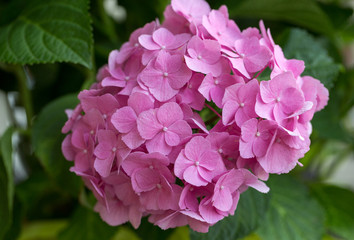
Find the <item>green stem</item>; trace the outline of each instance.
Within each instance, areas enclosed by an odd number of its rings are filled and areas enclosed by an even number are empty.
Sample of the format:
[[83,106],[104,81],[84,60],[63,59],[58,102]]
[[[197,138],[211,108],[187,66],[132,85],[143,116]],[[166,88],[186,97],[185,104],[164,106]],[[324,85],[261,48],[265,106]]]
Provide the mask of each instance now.
[[33,110],[32,100],[32,96],[31,92],[28,87],[27,77],[25,71],[24,67],[20,66],[16,66],[15,68],[14,66],[14,73],[16,76],[18,81],[20,94],[22,103],[25,109],[27,120],[27,127],[29,130],[32,124],[32,120],[34,115]]
[[325,173],[323,174],[324,178],[325,179],[329,179],[343,162],[346,158],[348,155],[352,153],[352,146],[348,146],[347,148],[340,152],[333,162],[330,165]]
[[112,19],[107,15],[105,10],[103,6],[103,0],[100,0],[98,3],[98,8],[100,16],[103,22],[103,26],[105,29],[105,31],[112,42],[117,43],[118,43],[118,36],[115,29],[115,24]]
[[5,71],[12,73],[16,76],[18,83],[21,100],[23,106],[24,106],[26,114],[27,122],[27,128],[30,129],[32,120],[34,115],[32,99],[32,95],[30,90],[28,86],[27,77],[24,67],[19,65],[7,65],[9,64],[0,63],[0,68],[4,70]]

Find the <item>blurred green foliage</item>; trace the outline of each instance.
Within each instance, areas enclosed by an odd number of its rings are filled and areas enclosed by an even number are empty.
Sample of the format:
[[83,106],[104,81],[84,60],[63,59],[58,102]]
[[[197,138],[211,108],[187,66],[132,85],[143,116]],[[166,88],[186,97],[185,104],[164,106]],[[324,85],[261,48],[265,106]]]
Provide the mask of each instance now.
[[[151,225],[144,219],[141,227],[136,231],[128,224],[113,228],[105,224],[91,208],[91,197],[82,186],[80,178],[68,171],[70,163],[66,162],[60,152],[60,144],[64,136],[59,132],[66,119],[64,109],[73,107],[77,102],[76,94],[94,82],[97,69],[107,63],[107,58],[110,51],[118,48],[127,40],[132,31],[157,18],[163,21],[163,11],[169,0],[120,0],[119,4],[126,9],[127,17],[124,21],[117,23],[104,11],[103,0],[48,0],[0,0],[0,90],[7,92],[19,92],[19,98],[16,104],[26,110],[28,124],[26,128],[16,125],[9,128],[1,138],[0,149],[0,239],[42,240],[57,239],[116,239],[248,239],[354,239],[354,211],[353,207],[354,195],[353,190],[328,185],[324,183],[339,166],[353,153],[354,133],[343,124],[354,103],[354,66],[344,57],[350,45],[354,46],[354,25],[351,17],[353,12],[343,0],[299,0],[295,1],[281,0],[209,0],[211,7],[216,8],[223,4],[227,5],[231,16],[242,29],[251,26],[257,26],[261,18],[271,30],[273,37],[283,47],[286,58],[304,59],[307,68],[305,73],[317,77],[330,89],[330,100],[328,106],[314,117],[313,124],[312,147],[303,160],[304,168],[296,168],[289,176],[272,176],[268,183],[272,190],[267,196],[250,190],[242,195],[236,214],[213,226],[208,234],[191,233],[186,227],[165,231]],[[19,151],[23,157],[29,177],[21,182],[14,183],[12,164],[13,134],[18,134],[20,141]],[[345,151],[331,150],[337,160],[333,162],[328,157],[328,146],[334,143],[344,146]]]

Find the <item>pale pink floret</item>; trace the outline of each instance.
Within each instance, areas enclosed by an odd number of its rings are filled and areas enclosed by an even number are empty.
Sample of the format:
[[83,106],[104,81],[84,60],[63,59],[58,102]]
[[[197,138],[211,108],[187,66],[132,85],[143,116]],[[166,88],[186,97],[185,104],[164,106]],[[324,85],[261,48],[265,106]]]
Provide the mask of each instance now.
[[191,135],[192,131],[190,127],[187,122],[182,118],[184,118],[182,110],[178,104],[174,102],[166,103],[157,109],[152,109],[141,113],[138,118],[137,122],[138,130],[142,138],[146,139],[146,147],[149,152],[160,152],[166,155],[170,153],[173,147],[178,145],[185,138]]
[[73,170],[78,173],[82,173],[85,172],[93,167],[93,158],[94,142],[92,136],[88,133],[84,133],[79,130],[77,130],[72,133],[71,138],[71,142],[75,152],[74,163],[74,165]]
[[204,75],[200,73],[194,73],[186,86],[180,90],[179,94],[177,96],[177,102],[186,104],[192,108],[199,111],[203,109],[205,101],[205,100],[204,96],[200,93],[199,93],[198,89],[202,82],[204,78]]
[[122,165],[123,168],[132,179],[132,186],[135,192],[139,194],[141,204],[148,209],[155,210],[163,209],[164,210],[177,208],[177,197],[180,193],[182,188],[175,184],[174,185],[175,178],[167,167],[169,164],[169,160],[163,155],[159,153],[153,153],[147,154],[140,152],[136,152],[129,155]]
[[228,86],[238,83],[243,82],[243,79],[239,77],[233,76],[229,74],[221,74],[221,75],[217,77],[213,77],[212,74],[207,74],[203,80],[203,81],[198,90],[205,98],[206,100],[211,101],[211,100],[220,108],[222,108],[222,100],[224,96],[225,90]]
[[261,44],[266,46],[272,53],[273,56],[271,61],[270,66],[273,70],[271,74],[272,78],[279,74],[283,73],[284,72],[291,71],[293,74],[295,78],[296,78],[301,75],[301,74],[304,70],[305,66],[303,61],[302,60],[292,59],[289,60],[285,58],[282,50],[280,46],[275,44],[273,39],[271,35],[270,29],[266,29],[262,20],[261,20],[259,24],[262,35]]
[[260,71],[265,68],[268,64],[272,56],[271,52],[264,46],[260,45],[259,39],[254,36],[249,38],[247,37],[242,38],[235,41],[232,50],[222,49],[222,51],[232,64],[233,68],[243,75],[243,76],[251,80],[253,73]]
[[164,21],[161,26],[169,30],[173,33],[175,34],[184,33],[189,33],[190,31],[189,26],[189,22],[182,16],[176,13],[173,9],[171,5],[168,5],[165,10],[164,13]]
[[141,35],[139,38],[139,42],[145,49],[150,50],[143,53],[142,58],[142,62],[145,66],[152,59],[157,56],[159,52],[164,51],[162,52],[175,50],[179,48],[183,45],[190,39],[191,35],[186,33],[179,34],[175,35],[168,30],[164,28],[160,28],[154,31],[152,35]]
[[106,198],[105,204],[99,201],[95,204],[94,210],[99,213],[102,219],[107,223],[112,226],[116,226],[124,223],[128,221],[129,221],[129,208],[126,207],[120,200],[115,197],[113,188],[109,186],[106,186],[105,194]]
[[269,81],[262,81],[260,85],[260,92],[257,98],[255,109],[256,113],[261,117],[270,120],[275,120],[279,124],[283,126],[290,131],[295,131],[296,125],[290,128],[286,126],[287,121],[292,119],[301,114],[311,109],[314,104],[310,101],[305,101],[304,94],[298,87],[292,73],[289,72],[278,75]]
[[137,92],[132,94],[128,100],[128,106],[118,109],[112,116],[111,121],[113,125],[122,135],[122,139],[127,146],[131,149],[134,149],[138,147],[145,141],[140,135],[137,128],[137,119],[140,113],[147,110],[152,109],[154,105],[149,96],[139,92]]
[[200,0],[192,0],[194,1],[186,0],[171,0],[171,5],[174,11],[179,14],[186,18],[189,22],[193,22],[197,25],[201,23],[202,19],[203,16],[208,14],[211,10],[210,7],[206,1]]
[[136,57],[132,57],[128,59],[125,63],[118,66],[110,66],[111,62],[115,61],[116,54],[112,50],[109,57],[109,62],[108,66],[110,70],[111,67],[113,69],[108,71],[110,71],[110,75],[104,78],[101,83],[103,87],[118,87],[121,89],[119,93],[123,95],[130,95],[133,88],[137,85],[136,78],[138,74],[142,69],[142,65],[140,62],[140,58]]
[[188,42],[187,49],[188,57],[186,54],[184,57],[187,65],[190,69],[194,71],[199,72],[206,74],[210,73],[214,76],[218,76],[221,74],[222,68],[221,62],[219,61],[221,57],[220,45],[217,41],[213,40],[205,39],[203,40],[196,36],[195,36]]
[[263,120],[260,121],[255,118],[253,118],[245,122],[244,122],[241,128],[240,147],[239,149],[241,157],[245,158],[260,157],[265,155],[268,147],[271,142],[276,130],[278,126],[275,121]]
[[287,138],[289,135],[284,129],[278,128],[273,136],[271,141],[264,156],[257,158],[258,161],[264,170],[268,173],[277,173],[275,174],[287,173],[291,170],[297,165],[300,158],[304,156],[304,153],[309,149],[305,149],[302,151],[298,149],[290,147],[286,142]]
[[233,215],[239,198],[239,194],[247,189],[247,187],[252,187],[256,189],[261,192],[268,192],[269,188],[255,176],[250,172],[246,169],[233,169],[220,177],[215,185],[214,192],[212,199],[212,205],[217,209],[228,213]]
[[104,179],[104,182],[113,186],[115,195],[124,205],[125,207],[129,209],[128,213],[129,217],[129,220],[135,229],[139,227],[144,209],[144,208],[140,203],[139,197],[134,191],[132,187],[131,180],[124,172],[119,172],[119,175],[117,172],[113,172],[109,177]]
[[211,146],[210,142],[201,136],[197,136],[192,139],[180,153],[176,160],[174,167],[174,172],[176,176],[195,186],[204,186],[211,182],[213,178],[217,176],[226,170],[221,157],[218,152],[211,150]]
[[131,151],[121,139],[121,136],[117,136],[115,132],[110,130],[100,130],[97,135],[98,140],[98,144],[95,148],[94,152],[96,159],[94,163],[94,167],[97,172],[103,177],[107,177],[109,176],[115,160],[116,160],[116,165],[119,171],[121,164]]
[[192,75],[192,71],[184,64],[182,56],[178,54],[172,55],[166,52],[160,52],[156,59],[150,62],[147,66],[141,73],[139,76],[141,81],[149,90],[152,95],[160,102],[164,102],[170,99],[175,96],[178,92],[190,79]]
[[239,155],[239,150],[238,152],[239,144],[239,140],[238,136],[234,135],[231,135],[227,132],[211,132],[206,138],[211,144],[211,148],[219,153],[223,158],[228,160],[228,161],[237,159]]
[[256,97],[259,92],[259,85],[258,80],[254,79],[245,84],[240,83],[230,86],[225,90],[225,94],[223,100],[222,117],[222,121],[224,125],[229,125],[235,122],[239,127],[246,121],[252,118],[257,117],[255,110]]
[[214,37],[221,45],[229,47],[233,47],[235,40],[242,38],[241,33],[241,32],[238,27],[233,20],[229,20],[227,15],[225,15],[223,11],[226,10],[226,14],[228,9],[224,6],[223,7],[227,9],[225,9],[221,8],[220,10],[213,10],[207,15],[203,16],[203,19],[202,24],[212,37]]

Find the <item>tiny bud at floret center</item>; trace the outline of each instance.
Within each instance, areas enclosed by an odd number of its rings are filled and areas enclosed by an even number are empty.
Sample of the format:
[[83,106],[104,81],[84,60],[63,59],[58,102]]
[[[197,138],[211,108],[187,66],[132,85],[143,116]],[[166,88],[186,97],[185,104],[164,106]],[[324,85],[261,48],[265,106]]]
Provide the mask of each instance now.
[[162,131],[163,130],[165,132],[169,129],[167,127],[163,127]]
[[246,105],[244,103],[240,103],[239,105],[240,107],[244,107]]
[[159,190],[160,189],[162,188],[161,184],[156,184],[156,186]]
[[83,152],[85,154],[87,154],[88,150],[87,152],[87,149],[84,149]]
[[199,164],[199,161],[196,161],[195,164],[195,166],[199,166],[200,162]]
[[151,165],[149,167],[151,170],[155,168],[153,167],[155,166]]
[[162,46],[161,47],[162,50],[166,49],[166,46],[164,45]]
[[256,137],[259,137],[261,135],[259,131],[256,132]]
[[166,72],[164,72],[163,75],[164,77],[168,77],[168,73]]
[[220,154],[223,153],[223,149],[219,148],[218,151]]
[[218,79],[217,81],[216,79],[214,83],[216,84],[214,85],[216,85],[220,84],[219,83]]
[[201,54],[200,56],[199,54],[197,57],[198,60],[201,60],[202,58]]
[[225,188],[224,187],[222,184],[220,187],[221,190]]
[[125,79],[127,82],[130,78],[130,76],[126,76]]
[[112,149],[112,152],[116,152],[117,150],[116,146],[115,148],[114,146]]

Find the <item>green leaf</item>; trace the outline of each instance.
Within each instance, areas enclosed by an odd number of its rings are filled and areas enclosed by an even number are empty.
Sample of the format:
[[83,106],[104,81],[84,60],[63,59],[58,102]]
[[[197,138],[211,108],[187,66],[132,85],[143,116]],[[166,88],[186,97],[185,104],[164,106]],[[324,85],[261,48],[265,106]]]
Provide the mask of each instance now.
[[334,30],[331,22],[327,16],[314,0],[299,0],[295,1],[283,0],[252,0],[232,1],[230,0],[230,5],[226,4],[230,9],[230,17],[252,17],[273,20],[285,21],[311,30],[315,32],[326,34],[331,34]]
[[314,185],[312,189],[314,194],[322,205],[326,212],[326,225],[330,232],[347,240],[354,239],[354,192],[349,190],[334,186],[320,184],[318,185]]
[[327,88],[331,88],[338,75],[340,69],[340,65],[335,63],[328,53],[326,49],[319,40],[315,38],[304,30],[296,29],[291,29],[287,42],[283,49],[285,57],[289,59],[294,58],[302,60],[305,62],[305,70],[302,76],[309,75],[314,77],[321,81]]
[[23,230],[19,239],[20,240],[25,240],[52,239],[56,239],[57,234],[64,228],[65,228],[68,224],[66,220],[47,220],[43,221],[36,221],[27,223]]
[[1,151],[2,156],[0,156],[0,187],[1,191],[0,198],[0,239],[2,239],[4,235],[10,227],[12,222],[12,215],[14,192],[14,184],[12,164],[12,136],[14,131],[15,130],[11,127],[6,130],[1,139],[0,145]]
[[32,141],[35,154],[49,175],[55,179],[59,187],[69,192],[74,196],[78,196],[81,183],[79,178],[69,171],[69,169],[72,164],[65,160],[61,152],[61,143],[65,136],[61,133],[61,129],[64,125],[67,119],[66,115],[64,111],[66,109],[74,108],[78,101],[76,95],[70,95],[59,98],[47,105],[40,113],[34,123],[32,133]]
[[[4,12],[10,12],[14,19],[9,23],[0,28],[0,61],[15,64],[31,64],[61,62],[68,62],[81,64],[88,68],[92,68],[91,53],[93,42],[90,23],[91,21],[88,12],[88,0],[49,0],[45,1],[37,0],[26,0],[25,3],[11,4]],[[24,7],[17,7],[22,4]]]
[[324,232],[324,212],[320,204],[315,199],[311,197],[305,185],[295,180],[289,176],[284,175],[280,176],[272,176],[267,183],[270,188],[271,195],[270,206],[265,218],[257,232],[261,239],[266,240],[282,239],[283,240],[312,240],[321,239]]
[[82,207],[78,207],[67,226],[63,231],[59,233],[58,240],[94,240],[101,239],[103,240],[110,239],[114,234],[117,229],[108,225],[108,224],[102,221],[98,213],[96,213],[86,208]]
[[263,224],[264,217],[268,206],[268,196],[255,190],[250,188],[246,192],[242,193],[234,216],[230,216],[224,219],[216,224],[210,228],[208,233],[199,233],[192,231],[190,232],[191,240],[217,240],[221,239],[226,240],[234,240],[246,236],[252,232],[261,224]]

